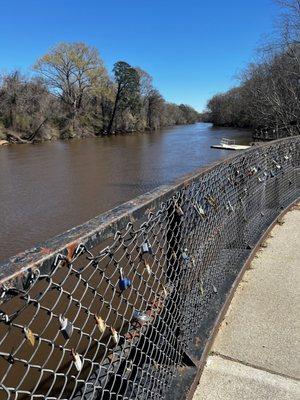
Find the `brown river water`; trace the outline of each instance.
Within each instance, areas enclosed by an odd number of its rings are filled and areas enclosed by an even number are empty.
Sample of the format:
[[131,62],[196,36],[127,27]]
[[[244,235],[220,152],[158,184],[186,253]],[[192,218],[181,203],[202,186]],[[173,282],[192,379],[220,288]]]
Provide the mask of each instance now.
[[157,132],[112,137],[65,141],[47,142],[35,145],[20,145],[4,146],[0,148],[0,262],[15,254],[66,230],[82,223],[116,206],[158,186],[169,182],[200,167],[225,157],[232,153],[225,150],[210,149],[210,145],[218,143],[222,137],[233,138],[240,144],[248,144],[251,140],[251,132],[225,128],[213,128],[210,124],[200,123],[193,125],[171,127]]

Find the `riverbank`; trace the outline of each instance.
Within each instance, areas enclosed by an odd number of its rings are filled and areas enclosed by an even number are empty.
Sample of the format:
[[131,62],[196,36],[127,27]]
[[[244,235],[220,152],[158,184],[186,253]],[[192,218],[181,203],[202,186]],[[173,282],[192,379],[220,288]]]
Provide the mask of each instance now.
[[154,130],[149,129],[141,130],[114,131],[112,131],[109,135],[105,132],[98,134],[87,132],[83,132],[70,135],[64,135],[42,136],[44,137],[37,136],[32,140],[27,139],[19,133],[10,131],[8,132],[1,132],[0,146],[15,144],[34,144],[46,142],[51,142],[55,141],[60,140],[66,141],[76,139],[101,138],[109,137],[122,136],[126,136],[144,134],[153,134],[160,131],[164,129],[169,129],[177,127],[184,126],[183,127],[200,123],[196,122],[191,124],[182,124],[165,126],[160,129]]

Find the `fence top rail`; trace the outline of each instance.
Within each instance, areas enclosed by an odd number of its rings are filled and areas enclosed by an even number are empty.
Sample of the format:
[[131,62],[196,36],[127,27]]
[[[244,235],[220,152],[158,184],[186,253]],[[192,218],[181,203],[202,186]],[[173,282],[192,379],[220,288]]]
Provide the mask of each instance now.
[[103,240],[110,237],[123,228],[130,222],[134,222],[143,216],[152,212],[159,203],[169,198],[182,188],[188,186],[193,182],[220,165],[229,165],[235,160],[256,152],[261,149],[266,149],[278,144],[290,141],[298,141],[300,136],[294,136],[263,143],[258,146],[254,146],[240,153],[231,155],[225,159],[213,163],[206,167],[203,167],[168,184],[160,186],[149,192],[139,196],[108,211],[86,222],[33,247],[10,258],[6,261],[0,263],[0,285],[10,282],[14,284],[29,271],[33,271],[42,265],[50,268],[53,261],[58,254],[71,258],[76,248],[80,244],[85,244],[88,248],[92,248]]

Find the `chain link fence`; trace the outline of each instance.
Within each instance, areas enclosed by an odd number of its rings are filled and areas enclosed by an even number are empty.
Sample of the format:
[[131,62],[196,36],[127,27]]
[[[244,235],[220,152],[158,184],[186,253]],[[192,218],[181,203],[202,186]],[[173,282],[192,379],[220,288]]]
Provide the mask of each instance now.
[[172,186],[165,186],[125,204],[12,259],[0,267],[0,399],[104,399],[180,399],[184,396],[180,391],[194,376],[199,358],[228,291],[252,249],[264,231],[282,210],[300,196],[300,138],[296,137],[257,146],[177,182]]

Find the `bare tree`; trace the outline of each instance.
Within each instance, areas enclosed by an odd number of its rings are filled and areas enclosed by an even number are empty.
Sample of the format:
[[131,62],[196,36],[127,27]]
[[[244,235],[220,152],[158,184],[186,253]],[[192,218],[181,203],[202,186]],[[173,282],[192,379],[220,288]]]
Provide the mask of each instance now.
[[288,136],[300,133],[300,10],[300,0],[280,0],[281,12],[278,24],[279,28],[272,42],[268,42],[266,46],[260,49],[260,58],[256,63],[250,64],[246,70],[240,75],[240,86],[225,93],[213,97],[208,103],[208,110],[210,114],[210,118],[215,124],[256,128],[259,137],[274,138],[281,136]]
[[99,56],[98,50],[83,43],[61,43],[55,47],[48,53],[39,59],[34,66],[34,70],[41,75],[51,91],[60,98],[67,107],[71,118],[76,118],[83,105],[84,95],[96,87],[102,84],[107,78],[107,74],[102,61]]

